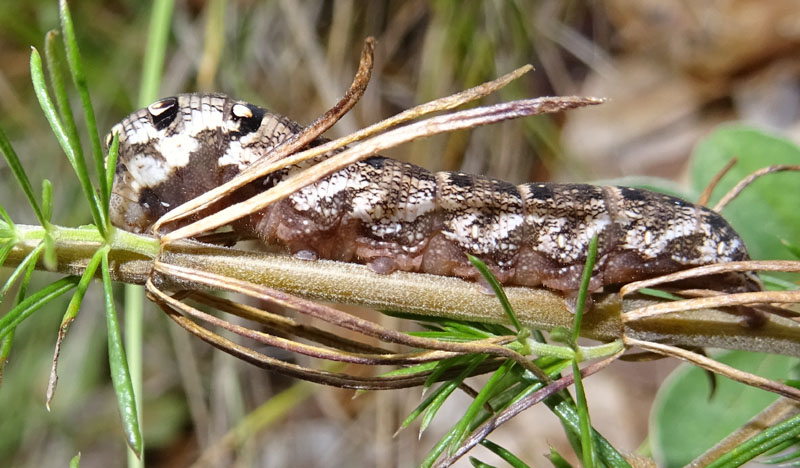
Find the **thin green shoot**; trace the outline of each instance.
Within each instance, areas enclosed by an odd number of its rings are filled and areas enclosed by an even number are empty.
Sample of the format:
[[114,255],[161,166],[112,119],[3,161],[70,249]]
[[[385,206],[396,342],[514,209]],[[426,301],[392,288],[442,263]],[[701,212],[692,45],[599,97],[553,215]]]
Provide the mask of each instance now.
[[78,276],[69,276],[60,279],[46,286],[24,300],[12,309],[0,319],[0,339],[4,338],[10,333],[23,321],[40,308],[64,293],[75,287],[79,280]]
[[784,443],[784,442],[796,440],[800,435],[800,414],[795,416],[781,423],[767,429],[734,448],[718,459],[708,465],[708,468],[725,468],[741,466],[758,456],[763,454]]
[[[5,230],[9,230],[13,233],[15,231],[14,227],[15,225],[13,221],[8,214],[4,207],[0,203],[0,217],[2,220],[0,225],[0,229]],[[12,237],[10,236],[5,236],[0,232],[0,238],[5,237]]]
[[586,260],[577,297],[577,301],[571,340],[576,352],[572,362],[577,407],[580,423],[580,436],[583,466],[587,468],[594,468],[597,464],[597,456],[593,442],[593,434],[588,407],[581,376],[579,363],[583,358],[580,354],[577,342],[580,333],[580,329],[586,301],[588,296],[588,290],[597,255],[598,236],[595,234],[590,241]]
[[467,377],[471,375],[476,368],[489,356],[482,354],[473,356],[472,362],[455,378],[444,383],[436,390],[437,395],[425,411],[421,420],[420,429],[420,436],[428,426],[438,411],[446,400],[458,387]]
[[101,249],[103,287],[105,302],[108,342],[109,364],[112,381],[117,397],[122,419],[127,444],[140,459],[142,455],[142,439],[136,402],[119,324],[115,310],[111,280],[109,272],[108,246]]
[[550,453],[548,456],[548,458],[555,468],[573,468],[571,464],[553,447],[551,445],[550,449]]
[[[47,220],[36,199],[32,186],[22,165],[8,138],[0,128],[0,150],[17,181],[39,222],[43,227],[47,227]],[[3,219],[11,226],[14,226],[4,209],[2,212]]]
[[524,328],[513,310],[501,285],[488,268],[481,260],[467,253],[467,257],[474,267],[479,270],[479,271],[489,284],[500,302],[504,311],[508,317],[510,322],[519,334]]
[[56,345],[56,350],[53,357],[53,361],[50,378],[47,390],[46,401],[46,405],[48,409],[54,394],[57,381],[57,368],[59,353],[62,341],[66,335],[70,325],[76,317],[83,299],[88,288],[102,259],[104,253],[104,249],[98,249],[91,258],[71,298],[59,328],[59,334]]
[[104,163],[99,136],[97,123],[90,97],[72,20],[66,0],[61,0],[59,6],[62,30],[68,66],[70,71],[81,102],[93,160],[94,160],[95,170],[98,177],[99,191],[101,195],[101,206],[106,204],[104,197],[109,193],[104,177]]
[[469,457],[469,460],[473,467],[478,468],[497,468],[493,465],[491,465],[478,459],[474,457]]
[[[581,430],[580,425],[580,418],[574,403],[567,397],[559,394],[544,401],[547,406],[557,415],[568,434],[575,435],[580,435]],[[626,460],[605,438],[593,429],[592,429],[594,440],[593,442],[601,462],[610,467],[631,468],[630,464]]]
[[109,219],[110,199],[110,192],[113,185],[113,181],[116,169],[116,163],[118,158],[119,142],[119,134],[115,132],[112,137],[111,145],[109,146],[105,171],[106,187],[108,188],[109,192],[105,198],[105,202],[103,209],[107,219]]
[[172,13],[174,6],[174,0],[156,0],[153,6],[148,33],[148,41],[141,78],[141,84],[139,94],[139,105],[143,107],[154,101],[158,96],[167,44],[169,36]]
[[52,183],[47,179],[42,180],[42,209],[44,217],[47,222],[52,222],[53,204],[53,188]]
[[32,48],[30,61],[32,81],[37,98],[54,134],[62,147],[76,174],[89,205],[94,223],[103,237],[107,237],[107,226],[100,207],[100,202],[92,184],[84,161],[72,146],[50,96],[47,90],[45,79],[42,68],[41,56],[36,49]]
[[588,290],[590,281],[596,260],[597,255],[598,237],[595,233],[589,244],[587,256],[581,280],[581,284],[578,291],[576,308],[572,333],[572,342],[576,344],[580,333],[580,329],[586,301],[588,296]]
[[508,450],[501,446],[485,438],[480,444],[502,459],[512,467],[515,468],[529,468],[529,466]]
[[7,293],[11,287],[24,273],[28,265],[36,263],[42,251],[45,247],[45,243],[41,242],[32,250],[25,257],[13,271],[0,290],[0,298],[3,298]]
[[456,432],[450,443],[450,453],[451,457],[455,453],[466,438],[478,412],[482,410],[490,398],[497,393],[497,386],[515,364],[513,360],[506,360],[493,374],[477,395],[473,400],[462,417],[456,425]]

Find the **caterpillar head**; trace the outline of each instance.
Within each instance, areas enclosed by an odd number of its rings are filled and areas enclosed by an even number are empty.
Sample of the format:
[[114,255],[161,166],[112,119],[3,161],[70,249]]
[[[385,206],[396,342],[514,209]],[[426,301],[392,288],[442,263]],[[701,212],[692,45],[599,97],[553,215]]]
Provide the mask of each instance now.
[[270,113],[259,107],[218,94],[184,94],[162,99],[130,115],[113,127],[105,141],[110,144],[113,134],[119,132],[119,150],[110,202],[110,220],[115,226],[134,232],[144,232],[162,215],[181,204],[223,183],[299,130],[299,125],[289,120]]

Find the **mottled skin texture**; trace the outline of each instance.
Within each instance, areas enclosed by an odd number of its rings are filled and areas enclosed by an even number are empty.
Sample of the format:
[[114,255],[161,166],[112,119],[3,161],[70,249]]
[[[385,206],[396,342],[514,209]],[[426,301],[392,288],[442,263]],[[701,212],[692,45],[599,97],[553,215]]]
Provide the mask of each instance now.
[[[591,237],[599,235],[598,261],[593,272],[591,288],[643,279],[699,265],[749,259],[743,241],[718,213],[673,197],[639,189],[572,184],[513,184],[486,177],[453,172],[434,173],[410,164],[376,156],[354,164],[296,192],[288,198],[237,223],[233,229],[283,248],[302,258],[322,258],[364,263],[380,274],[403,270],[479,279],[479,273],[467,262],[465,252],[483,259],[502,283],[546,287],[569,292],[577,290]],[[120,131],[120,150],[112,197],[111,222],[129,231],[143,232],[170,209],[234,177],[241,170],[301,129],[295,122],[246,103],[217,95],[188,94],[164,99],[129,116],[113,129]],[[238,198],[271,187],[291,173],[314,163],[310,161],[275,173],[245,188]],[[754,289],[745,274],[726,277],[729,289]]]

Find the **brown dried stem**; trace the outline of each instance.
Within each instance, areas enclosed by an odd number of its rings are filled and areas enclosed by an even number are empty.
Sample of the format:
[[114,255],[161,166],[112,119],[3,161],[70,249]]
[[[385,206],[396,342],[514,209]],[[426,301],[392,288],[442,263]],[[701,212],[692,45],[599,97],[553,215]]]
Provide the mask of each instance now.
[[706,186],[698,199],[697,204],[704,206],[708,204],[714,190],[722,179],[734,166],[737,162],[737,158],[731,158],[722,169],[720,169]]
[[800,165],[773,165],[758,170],[749,175],[736,184],[729,192],[725,194],[713,208],[713,211],[719,212],[748,186],[762,176],[778,172],[789,171],[800,171]]
[[[152,228],[156,233],[162,225],[188,216],[208,207],[222,197],[265,175],[292,164],[338,149],[405,122],[434,112],[448,110],[481,98],[502,88],[533,68],[527,64],[493,81],[482,84],[459,93],[422,104],[349,135],[306,150],[291,157],[287,157],[301,148],[294,145],[290,148],[285,144],[278,147],[245,171],[230,181],[188,202],[165,214]],[[176,236],[167,240],[176,240]]]
[[641,341],[627,336],[624,340],[627,346],[636,346],[646,350],[681,359],[699,367],[724,376],[736,381],[782,395],[795,400],[800,400],[800,389],[779,383],[726,365],[720,362],[685,349],[654,342]]
[[[548,376],[522,355],[501,345],[514,341],[516,336],[500,337],[466,343],[448,342],[433,339],[411,336],[321,304],[317,302],[304,299],[264,286],[191,268],[187,268],[156,261],[154,271],[159,274],[189,282],[242,294],[278,305],[291,308],[309,316],[381,341],[404,345],[415,348],[465,354],[485,353],[514,360],[526,369],[532,372],[543,381],[548,381]],[[153,293],[166,302],[165,295],[150,282]],[[177,309],[181,307],[175,304],[170,304]]]
[[[261,161],[278,160],[296,152],[306,146],[330,128],[356,104],[365,91],[371,76],[375,41],[373,37],[368,37],[365,41],[358,70],[350,87],[343,97],[330,109],[299,133],[290,138],[267,154]],[[183,218],[207,207],[220,198],[261,176],[255,174],[258,165],[254,165],[233,180],[177,207],[166,214],[154,224],[151,230],[157,233],[163,224]]]
[[[289,196],[298,190],[357,161],[365,159],[389,148],[421,138],[528,116],[557,112],[573,108],[599,104],[605,101],[597,98],[575,97],[545,97],[536,99],[514,101],[452,113],[407,125],[361,142],[336,155],[284,180],[275,186],[244,201],[233,205],[165,235],[161,239],[163,244],[189,237],[226,225],[249,214],[262,210],[270,204]],[[307,151],[319,151],[315,149]]]

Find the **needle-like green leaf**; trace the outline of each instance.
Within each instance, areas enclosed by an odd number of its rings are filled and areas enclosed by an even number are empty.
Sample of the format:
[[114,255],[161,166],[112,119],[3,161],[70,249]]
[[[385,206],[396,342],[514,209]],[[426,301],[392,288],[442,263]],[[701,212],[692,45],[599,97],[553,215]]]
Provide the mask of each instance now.
[[[46,227],[46,219],[36,199],[32,186],[22,165],[8,138],[0,128],[0,153],[2,153],[7,163],[35,214],[41,225]],[[2,214],[3,218],[10,224],[10,219],[3,209]]]
[[69,276],[54,282],[38,291],[21,302],[0,319],[0,339],[4,338],[10,333],[24,320],[37,310],[65,292],[73,288],[79,282],[79,277],[75,276]]
[[142,442],[136,402],[119,324],[115,310],[111,280],[109,272],[108,247],[105,247],[102,256],[102,273],[107,324],[109,360],[110,372],[117,397],[127,443],[140,459],[142,452]]
[[32,47],[30,63],[32,80],[37,98],[44,113],[55,135],[79,179],[85,197],[89,202],[89,206],[95,224],[103,237],[107,236],[106,223],[101,211],[100,202],[89,177],[84,160],[70,143],[69,138],[47,90],[40,53]]
[[107,202],[104,197],[109,193],[106,185],[103,155],[100,142],[96,119],[90,97],[73,24],[66,0],[61,0],[59,9],[67,61],[73,80],[79,95],[83,111],[86,128],[89,138],[92,155],[98,180],[101,203],[104,207]]

